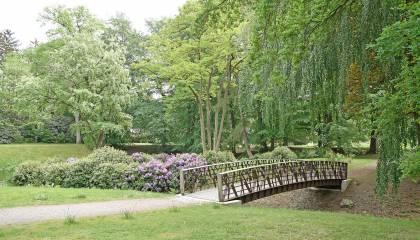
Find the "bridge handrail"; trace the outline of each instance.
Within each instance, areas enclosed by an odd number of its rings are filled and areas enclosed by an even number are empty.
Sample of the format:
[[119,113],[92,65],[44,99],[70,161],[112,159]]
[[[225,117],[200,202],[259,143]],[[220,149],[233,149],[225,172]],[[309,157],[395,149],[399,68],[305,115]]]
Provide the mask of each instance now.
[[217,184],[219,199],[220,202],[236,199],[259,192],[288,185],[294,185],[303,183],[316,185],[320,181],[327,182],[331,180],[336,182],[347,178],[347,163],[338,161],[289,161],[269,164],[265,164],[226,171],[217,174]]
[[[284,163],[304,162],[313,162],[322,163],[326,162],[331,163],[338,163],[347,164],[347,162],[339,161],[318,160],[314,161],[309,161],[306,159],[297,159],[295,160],[279,162],[279,164]],[[233,172],[237,172],[239,171],[252,169],[254,168],[267,166],[276,164],[278,163],[267,163],[269,164],[264,164],[258,165],[242,168],[226,171],[217,174],[228,174]]]
[[285,162],[285,160],[277,159],[248,159],[250,160],[228,162],[212,164],[189,168],[183,169],[180,172],[180,190],[182,195],[187,191],[193,192],[197,190],[201,190],[207,187],[217,187],[217,173],[222,172],[228,170],[235,170],[233,168],[243,168],[248,165],[254,166],[259,165],[266,163],[276,163]]

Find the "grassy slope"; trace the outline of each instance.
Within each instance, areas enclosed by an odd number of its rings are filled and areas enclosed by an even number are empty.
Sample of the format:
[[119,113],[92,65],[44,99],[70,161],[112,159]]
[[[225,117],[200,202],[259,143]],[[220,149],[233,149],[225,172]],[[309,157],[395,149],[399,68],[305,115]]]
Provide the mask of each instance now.
[[172,196],[169,194],[164,194],[148,192],[143,192],[132,190],[97,189],[77,188],[60,188],[38,187],[14,187],[8,186],[6,187],[0,187],[0,208],[7,207],[34,205],[57,204],[74,203],[115,200],[148,198],[163,197]]
[[[339,161],[343,161],[348,163],[349,170],[356,169],[367,165],[376,164],[377,156],[378,155],[360,155],[362,156],[357,156],[353,158],[346,158],[338,160]],[[308,160],[324,160],[327,158],[308,158],[310,159],[305,159]]]
[[146,213],[138,213],[127,219],[120,215],[108,217],[101,217],[82,219],[76,219],[76,223],[69,224],[62,220],[34,224],[18,225],[0,228],[0,238],[11,239],[125,239],[202,239],[210,240],[215,239],[344,239],[419,239],[420,233],[420,220],[414,221],[378,218],[366,216],[336,213],[331,213],[248,207],[224,207],[207,205],[187,208],[178,208]]
[[82,157],[87,155],[90,151],[83,145],[69,144],[8,144],[6,145],[0,145],[0,181],[4,181],[8,179],[12,174],[16,166],[22,162],[30,160],[37,161],[43,161],[52,158]]

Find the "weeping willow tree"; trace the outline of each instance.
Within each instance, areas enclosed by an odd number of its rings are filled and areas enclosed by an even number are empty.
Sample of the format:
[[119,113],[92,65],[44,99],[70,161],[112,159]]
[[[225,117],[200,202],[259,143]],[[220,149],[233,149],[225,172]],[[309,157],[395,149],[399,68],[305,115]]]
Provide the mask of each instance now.
[[[370,136],[374,147],[378,137],[380,156],[378,165],[377,184],[377,191],[380,196],[384,194],[390,181],[396,188],[401,175],[399,166],[404,147],[413,132],[418,131],[418,106],[418,99],[418,83],[406,83],[400,79],[417,79],[419,74],[413,66],[418,66],[413,46],[414,42],[418,42],[418,31],[412,31],[411,35],[401,30],[403,24],[392,28],[398,34],[390,35],[391,30],[383,29],[404,17],[409,11],[398,10],[399,5],[407,3],[399,0],[335,0],[331,1],[311,0],[276,1],[262,0],[255,3],[256,20],[251,53],[257,81],[268,82],[264,84],[269,86],[278,81],[280,75],[284,90],[278,93],[276,100],[289,106],[304,99],[308,99],[312,130],[319,147],[348,146],[352,144],[355,124],[364,126],[365,136]],[[412,92],[411,102],[405,108],[402,100],[392,92]],[[386,51],[388,45],[396,45],[389,41],[401,43],[394,51]],[[346,114],[346,107],[355,105],[353,116]],[[418,19],[418,12],[411,10],[411,19]],[[375,48],[367,47],[381,35]],[[391,39],[387,35],[395,36],[399,40]],[[378,62],[377,54],[381,58],[383,62]],[[411,146],[418,144],[411,141]],[[355,83],[359,86],[348,86]],[[401,112],[407,113],[402,117]],[[382,49],[385,54],[380,54]]]
[[380,62],[391,67],[393,73],[381,86],[381,93],[378,99],[378,104],[382,111],[378,118],[379,154],[379,158],[377,176],[377,191],[380,196],[384,195],[387,191],[389,183],[392,183],[393,190],[397,189],[402,175],[401,162],[403,155],[405,149],[412,149],[418,152],[418,147],[420,143],[420,50],[419,41],[420,43],[420,2],[408,1],[400,7],[401,16],[401,20],[385,28],[373,45],[370,45],[375,51]]

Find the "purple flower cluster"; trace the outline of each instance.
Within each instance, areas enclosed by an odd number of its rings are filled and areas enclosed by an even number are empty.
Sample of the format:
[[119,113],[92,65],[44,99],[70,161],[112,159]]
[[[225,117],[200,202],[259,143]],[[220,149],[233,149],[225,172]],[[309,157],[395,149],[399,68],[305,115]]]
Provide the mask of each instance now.
[[147,161],[148,159],[147,155],[144,153],[140,152],[136,152],[131,155],[131,156],[134,162],[142,163]]
[[205,159],[199,155],[195,154],[180,154],[176,155],[170,155],[166,157],[166,161],[161,161],[157,159],[153,159],[152,161],[141,164],[138,168],[139,175],[143,177],[144,181],[143,191],[149,191],[164,192],[179,189],[179,173],[181,169],[205,165],[206,163]]

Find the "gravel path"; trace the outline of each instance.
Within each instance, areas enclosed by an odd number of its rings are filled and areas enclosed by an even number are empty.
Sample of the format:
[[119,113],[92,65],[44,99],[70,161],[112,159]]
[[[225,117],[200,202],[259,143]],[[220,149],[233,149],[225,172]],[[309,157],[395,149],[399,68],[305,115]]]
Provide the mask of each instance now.
[[64,219],[68,216],[80,217],[99,216],[105,215],[120,214],[125,211],[135,212],[138,211],[148,211],[174,207],[179,207],[204,203],[209,202],[204,200],[190,198],[181,196],[176,196],[176,197],[157,199],[122,200],[117,201],[97,202],[77,204],[50,205],[26,207],[0,208],[0,226],[11,224],[26,223],[46,220],[59,219]]

